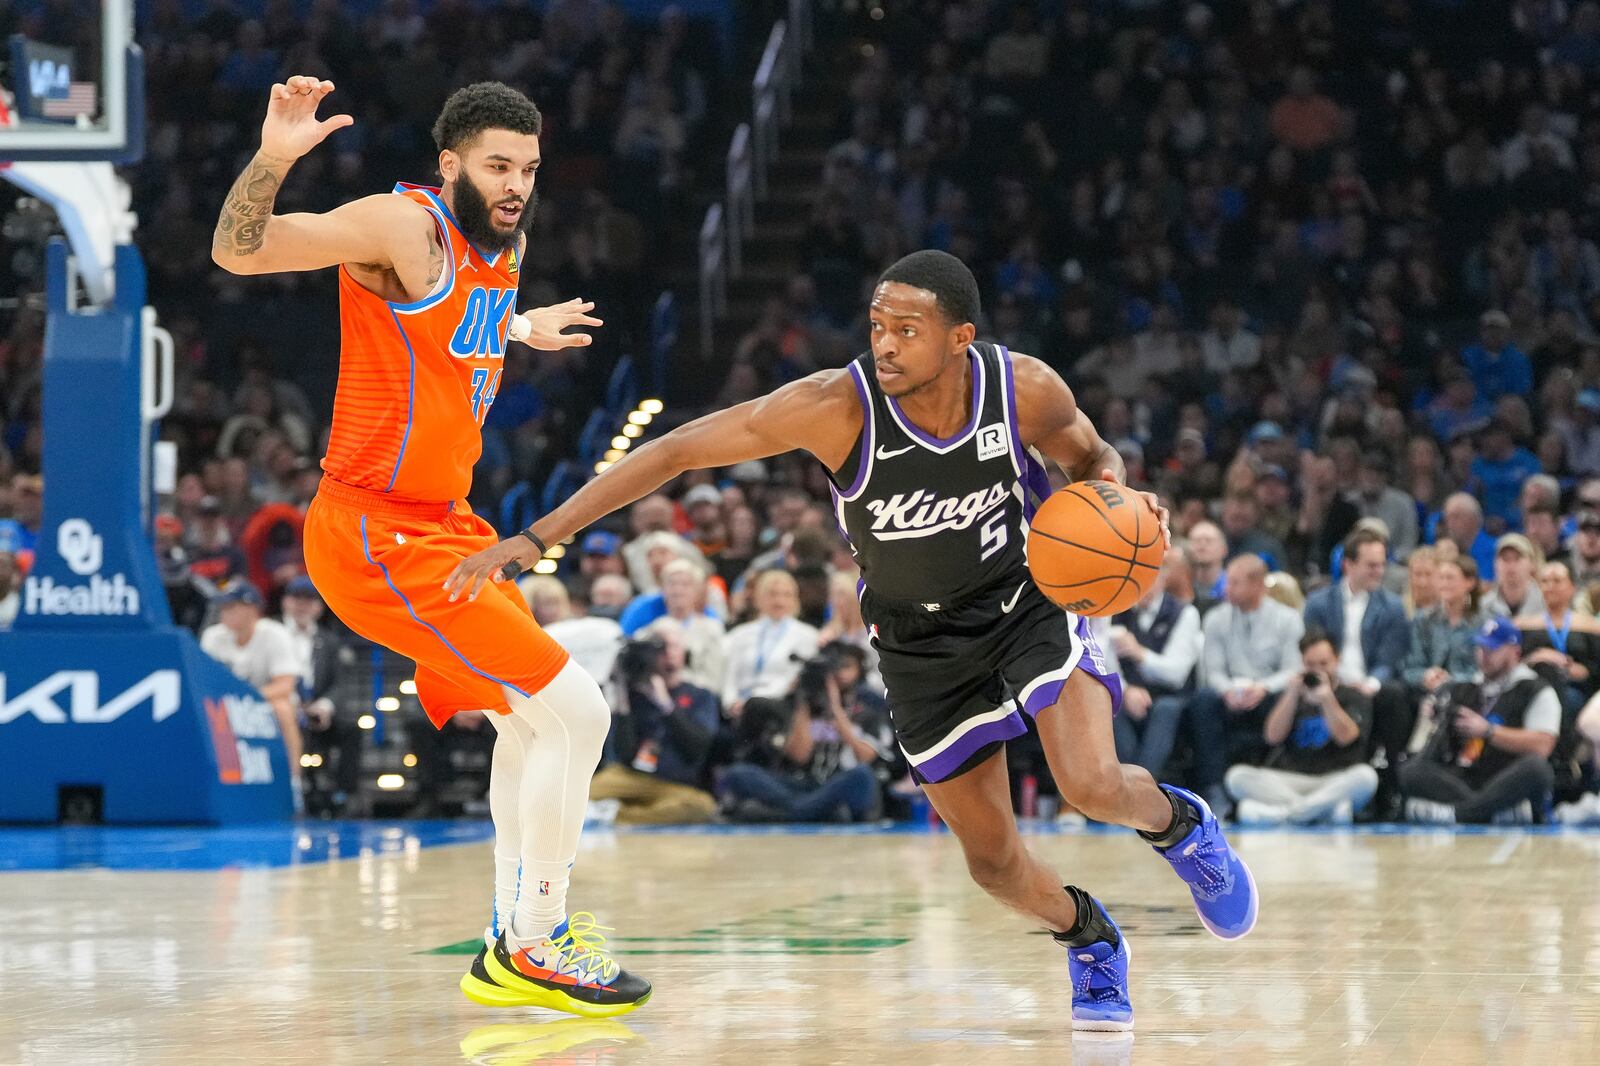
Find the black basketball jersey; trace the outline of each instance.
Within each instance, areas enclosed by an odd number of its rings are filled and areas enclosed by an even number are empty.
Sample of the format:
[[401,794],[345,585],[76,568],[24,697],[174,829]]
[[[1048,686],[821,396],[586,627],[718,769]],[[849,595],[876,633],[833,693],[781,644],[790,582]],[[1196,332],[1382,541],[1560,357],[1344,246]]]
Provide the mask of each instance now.
[[1010,354],[1004,347],[978,342],[968,349],[971,366],[971,415],[965,427],[944,441],[919,430],[876,383],[874,358],[869,351],[849,365],[864,412],[862,432],[853,455],[833,477],[836,514],[860,567],[866,587],[878,596],[935,610],[960,601],[979,591],[1026,578],[1026,532],[1036,504],[1050,492],[1044,469],[1020,441]]

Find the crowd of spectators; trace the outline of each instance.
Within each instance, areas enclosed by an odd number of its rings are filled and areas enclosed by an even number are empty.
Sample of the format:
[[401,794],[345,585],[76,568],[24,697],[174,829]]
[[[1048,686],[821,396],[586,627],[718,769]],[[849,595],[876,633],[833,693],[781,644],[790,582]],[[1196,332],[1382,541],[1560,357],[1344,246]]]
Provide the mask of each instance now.
[[[150,298],[177,345],[176,407],[161,428],[179,447],[180,470],[200,476],[206,493],[224,500],[236,535],[252,506],[302,503],[299,480],[319,459],[331,410],[339,344],[336,284],[327,272],[242,278],[213,268],[210,241],[223,196],[255,148],[270,86],[292,73],[316,73],[338,86],[324,109],[356,119],[299,162],[278,197],[279,211],[318,211],[407,182],[438,184],[431,125],[450,90],[477,80],[503,80],[525,91],[544,111],[546,154],[519,297],[524,308],[579,296],[594,301],[607,324],[590,347],[547,353],[512,345],[485,432],[472,502],[490,508],[517,481],[541,478],[571,447],[618,357],[646,351],[650,308],[663,287],[669,235],[702,177],[697,160],[720,126],[707,109],[725,75],[725,45],[710,26],[668,6],[657,18],[629,18],[621,5],[600,0],[554,0],[546,4],[397,0],[352,4],[331,0],[158,0],[140,7],[137,35],[145,60],[147,147],[142,163],[118,171],[131,187]],[[0,261],[0,303],[0,486],[16,471],[40,472],[43,244],[56,228],[48,211],[0,182],[6,254]],[[96,24],[70,3],[0,5],[0,39],[15,33],[93,54]],[[0,490],[0,517],[13,505]]]
[[[943,247],[971,264],[984,292],[983,335],[1060,369],[1137,484],[1162,494],[1177,538],[1157,588],[1131,613],[1097,624],[1126,681],[1118,752],[1250,821],[1543,819],[1553,798],[1562,818],[1600,817],[1591,752],[1599,732],[1600,622],[1600,305],[1600,3],[1522,0],[1503,5],[1387,0],[1189,4],[884,0],[849,27],[853,63],[793,278],[735,345],[716,402],[735,402],[816,368],[840,365],[864,346],[866,293],[880,268],[913,247]],[[150,18],[154,163],[135,173],[157,300],[171,298],[185,377],[173,430],[187,471],[156,531],[176,613],[199,626],[213,589],[244,578],[275,601],[298,572],[297,517],[312,492],[327,390],[281,352],[335,319],[313,279],[245,281],[199,268],[212,210],[252,132],[229,120],[279,68],[331,70],[361,131],[321,157],[312,179],[284,190],[290,206],[316,208],[363,191],[372,173],[415,176],[447,70],[521,81],[540,100],[571,176],[551,186],[588,210],[541,213],[538,293],[630,292],[650,253],[650,220],[669,208],[705,110],[711,78],[671,19],[625,30],[604,4],[553,3],[541,26],[519,7],[389,2],[362,27],[331,2],[291,29],[277,3],[246,21],[221,2],[198,24],[157,3]],[[635,820],[872,818],[916,798],[891,738],[849,564],[815,463],[792,455],[689,477],[578,542],[557,576],[528,581],[533,610],[591,672],[610,681],[618,717],[596,792],[601,814]],[[536,362],[521,349],[489,423],[481,490],[489,500],[557,445],[548,427],[591,380],[564,354]],[[9,463],[37,471],[37,320],[20,314],[0,355]],[[1026,738],[1012,746],[1020,806],[1035,814],[1049,776]],[[24,548],[29,493],[13,479],[0,508]],[[465,50],[452,18],[522,47]],[[288,327],[269,342],[245,332],[258,316]],[[0,620],[10,582],[0,553]]]

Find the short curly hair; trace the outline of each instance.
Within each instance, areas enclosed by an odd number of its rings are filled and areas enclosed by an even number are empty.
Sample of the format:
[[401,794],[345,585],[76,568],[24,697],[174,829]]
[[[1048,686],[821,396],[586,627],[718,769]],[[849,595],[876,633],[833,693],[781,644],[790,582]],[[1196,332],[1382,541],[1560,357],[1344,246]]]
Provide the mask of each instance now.
[[462,151],[486,129],[506,129],[516,133],[538,136],[542,128],[542,116],[536,105],[521,92],[501,82],[478,82],[456,90],[446,101],[433,127],[432,134],[438,150]]
[[978,285],[969,268],[956,257],[938,250],[926,249],[910,253],[890,266],[880,275],[879,283],[898,282],[931,292],[936,297],[936,304],[953,326],[976,321],[981,311]]

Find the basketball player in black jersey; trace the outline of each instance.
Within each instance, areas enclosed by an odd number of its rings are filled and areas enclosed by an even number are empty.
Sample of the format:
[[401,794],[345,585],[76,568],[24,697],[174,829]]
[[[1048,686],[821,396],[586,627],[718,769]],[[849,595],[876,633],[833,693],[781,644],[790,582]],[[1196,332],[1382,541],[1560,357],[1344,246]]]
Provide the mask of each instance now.
[[463,562],[446,585],[455,594],[475,595],[485,582],[534,564],[549,546],[691,469],[722,467],[803,448],[824,464],[832,481],[836,512],[862,569],[862,611],[874,634],[897,738],[935,809],[958,837],[974,880],[997,900],[1040,922],[1068,947],[1075,1029],[1131,1029],[1126,944],[1102,905],[1082,889],[1062,882],[1025,848],[1012,815],[1003,742],[1026,731],[1023,714],[1033,718],[1062,797],[1091,818],[1136,828],[1186,881],[1204,925],[1224,940],[1246,935],[1256,920],[1256,886],[1202,799],[1116,760],[1111,719],[1122,692],[1083,621],[1053,605],[1028,578],[1024,548],[1028,517],[1049,487],[1040,459],[1054,461],[1073,479],[1123,480],[1123,461],[1098,435],[1059,375],[1037,359],[974,340],[980,296],[966,265],[942,251],[913,252],[883,273],[870,306],[871,350],[843,369],[821,371],[760,398],[691,422],[623,458],[528,530]]

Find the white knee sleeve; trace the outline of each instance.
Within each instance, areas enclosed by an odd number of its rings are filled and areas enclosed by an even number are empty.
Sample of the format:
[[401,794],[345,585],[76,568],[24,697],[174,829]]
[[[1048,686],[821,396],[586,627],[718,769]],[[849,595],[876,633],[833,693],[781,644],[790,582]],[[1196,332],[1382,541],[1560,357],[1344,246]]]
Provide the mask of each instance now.
[[507,691],[508,702],[518,723],[531,727],[532,736],[525,749],[522,779],[517,801],[521,838],[521,879],[512,926],[512,939],[520,946],[546,936],[565,915],[567,887],[587,808],[589,788],[610,724],[610,711],[597,683],[580,667],[570,661],[557,677],[530,698]]

